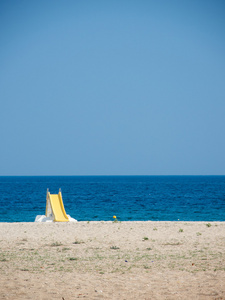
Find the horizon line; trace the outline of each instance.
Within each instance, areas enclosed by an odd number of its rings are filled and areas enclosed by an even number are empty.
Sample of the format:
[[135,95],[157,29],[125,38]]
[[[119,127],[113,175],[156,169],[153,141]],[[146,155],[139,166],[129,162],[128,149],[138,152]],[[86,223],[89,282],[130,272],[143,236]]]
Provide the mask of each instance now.
[[186,174],[167,174],[153,175],[155,174],[147,175],[140,174],[132,175],[125,175],[127,174],[119,175],[97,175],[92,174],[94,175],[0,175],[0,177],[138,177],[138,176],[142,177],[146,176],[144,177],[163,176],[225,176],[225,174]]

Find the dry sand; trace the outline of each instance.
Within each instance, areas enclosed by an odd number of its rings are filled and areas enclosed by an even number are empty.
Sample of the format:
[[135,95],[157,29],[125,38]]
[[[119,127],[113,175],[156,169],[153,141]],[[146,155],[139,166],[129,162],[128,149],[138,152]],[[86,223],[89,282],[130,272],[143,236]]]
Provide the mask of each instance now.
[[0,299],[53,299],[68,300],[80,298],[94,299],[225,299],[225,222],[125,222],[120,223],[106,222],[79,222],[77,223],[0,223]]

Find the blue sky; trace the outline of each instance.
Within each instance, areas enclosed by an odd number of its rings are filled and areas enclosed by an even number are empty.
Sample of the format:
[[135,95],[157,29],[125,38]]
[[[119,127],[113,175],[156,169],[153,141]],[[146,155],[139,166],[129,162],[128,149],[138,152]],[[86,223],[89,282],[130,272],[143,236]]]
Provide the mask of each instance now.
[[48,1],[2,1],[0,3],[0,135],[1,139],[0,156],[0,175],[225,175],[225,2],[223,1]]

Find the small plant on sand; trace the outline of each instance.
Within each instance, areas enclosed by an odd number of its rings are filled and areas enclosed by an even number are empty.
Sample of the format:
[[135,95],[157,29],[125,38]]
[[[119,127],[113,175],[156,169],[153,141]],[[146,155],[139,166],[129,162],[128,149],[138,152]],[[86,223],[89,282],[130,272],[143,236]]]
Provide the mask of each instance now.
[[155,231],[159,230],[155,227],[152,229]]
[[149,238],[147,237],[145,237],[141,240],[144,241],[149,240]]
[[76,241],[72,243],[74,244],[80,244],[84,243],[84,242],[76,240]]
[[183,232],[183,228],[182,230],[180,227],[179,232]]
[[64,251],[70,250],[70,248],[65,247],[61,250]]
[[202,235],[202,233],[198,232],[195,234],[198,236]]
[[121,249],[119,247],[115,246],[111,246],[110,249],[115,250]]
[[113,223],[117,223],[118,221],[116,216],[114,214],[113,219],[114,219]]
[[59,242],[55,242],[50,245],[53,247],[57,247],[62,245],[63,244]]
[[212,226],[211,223],[207,223],[206,225],[207,227],[211,227]]
[[70,257],[69,260],[71,261],[75,261],[79,259],[75,257],[74,257]]
[[176,246],[183,245],[179,242],[168,242],[164,244],[161,245],[168,246]]
[[143,269],[150,269],[150,267],[146,265],[142,266],[145,268]]
[[0,262],[6,262],[8,260],[6,258],[2,258],[1,260],[0,258]]

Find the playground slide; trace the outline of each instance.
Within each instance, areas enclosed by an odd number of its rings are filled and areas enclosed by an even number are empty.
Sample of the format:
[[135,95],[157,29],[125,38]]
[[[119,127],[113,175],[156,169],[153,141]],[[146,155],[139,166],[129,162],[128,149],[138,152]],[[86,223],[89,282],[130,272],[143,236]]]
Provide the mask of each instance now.
[[73,218],[66,214],[63,202],[61,190],[60,188],[58,194],[50,194],[49,189],[47,189],[46,200],[46,206],[45,215],[37,215],[35,219],[35,222],[77,222],[77,220]]
[[60,194],[50,194],[49,192],[49,198],[52,210],[54,217],[54,221],[59,222],[68,222],[69,220],[69,219],[65,211],[61,192],[58,193]]

